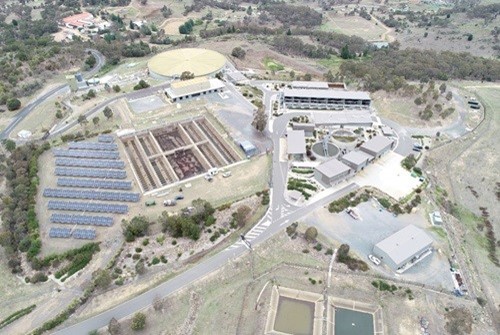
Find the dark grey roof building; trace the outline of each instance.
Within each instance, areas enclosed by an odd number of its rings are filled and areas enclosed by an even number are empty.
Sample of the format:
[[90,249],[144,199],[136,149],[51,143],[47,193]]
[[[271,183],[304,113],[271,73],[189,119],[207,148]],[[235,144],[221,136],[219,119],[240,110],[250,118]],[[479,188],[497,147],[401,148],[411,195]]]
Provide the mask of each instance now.
[[381,157],[385,153],[393,148],[395,144],[394,140],[388,138],[384,136],[374,136],[373,138],[364,143],[360,146],[360,150],[376,158]]

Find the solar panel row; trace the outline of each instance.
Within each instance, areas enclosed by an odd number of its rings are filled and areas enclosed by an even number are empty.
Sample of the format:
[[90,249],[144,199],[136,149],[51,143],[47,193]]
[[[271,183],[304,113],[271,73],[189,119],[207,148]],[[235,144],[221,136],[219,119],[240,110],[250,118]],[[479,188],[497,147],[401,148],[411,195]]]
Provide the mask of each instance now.
[[119,159],[120,157],[118,151],[96,151],[88,150],[90,151],[82,150],[73,150],[57,149],[53,149],[54,156],[59,157],[66,157],[83,158],[106,159]]
[[63,201],[49,200],[48,205],[48,210],[65,210],[70,211],[89,212],[112,213],[123,214],[128,212],[128,205],[114,204],[78,202],[69,202]]
[[86,230],[88,229],[75,229],[73,233],[73,237],[77,239],[91,239],[91,240],[96,238],[96,231],[92,229]]
[[46,188],[42,194],[46,197],[64,198],[71,199],[100,200],[105,201],[138,202],[140,197],[139,193],[121,192],[114,192],[100,191],[90,190],[58,189]]
[[52,223],[66,224],[87,225],[104,226],[108,226],[106,227],[112,226],[113,222],[113,217],[93,216],[79,215],[73,214],[57,213],[53,213],[50,219]]
[[116,143],[111,143],[91,142],[70,142],[69,144],[69,148],[71,149],[84,150],[91,150],[110,151],[114,151],[118,150],[118,147]]
[[71,229],[69,228],[58,228],[52,227],[54,228],[50,228],[49,233],[49,237],[54,238],[69,238],[71,235]]
[[55,170],[55,174],[59,176],[80,177],[96,178],[115,179],[126,179],[126,171],[122,170],[110,170],[98,169],[78,168],[56,167]]
[[94,160],[90,159],[85,159],[57,158],[55,162],[56,166],[80,167],[102,168],[113,169],[124,169],[125,165],[124,161],[118,160],[104,160],[98,159]]
[[114,139],[112,135],[99,135],[98,138],[98,142],[105,143],[110,143],[114,142]]
[[107,189],[126,190],[130,190],[132,187],[132,181],[113,181],[109,180],[89,179],[84,179],[62,178],[58,178],[57,182],[57,186],[66,187],[92,188],[97,189]]

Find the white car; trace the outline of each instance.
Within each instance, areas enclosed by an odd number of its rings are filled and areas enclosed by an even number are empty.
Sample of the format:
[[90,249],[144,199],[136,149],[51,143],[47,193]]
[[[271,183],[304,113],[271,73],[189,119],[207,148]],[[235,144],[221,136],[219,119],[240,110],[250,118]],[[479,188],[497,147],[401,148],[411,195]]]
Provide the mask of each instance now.
[[381,263],[381,261],[376,257],[370,254],[371,255],[368,255],[369,260],[373,262],[376,265],[380,265]]

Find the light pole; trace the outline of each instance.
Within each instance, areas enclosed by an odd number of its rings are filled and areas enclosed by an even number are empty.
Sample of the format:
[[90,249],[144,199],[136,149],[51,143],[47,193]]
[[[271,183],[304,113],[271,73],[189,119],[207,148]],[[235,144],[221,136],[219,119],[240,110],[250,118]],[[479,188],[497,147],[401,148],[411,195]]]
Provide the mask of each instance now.
[[249,249],[251,258],[251,269],[252,279],[255,279],[254,266],[254,261],[253,250],[250,242],[247,240],[246,239],[244,235],[240,235],[242,241],[247,249]]

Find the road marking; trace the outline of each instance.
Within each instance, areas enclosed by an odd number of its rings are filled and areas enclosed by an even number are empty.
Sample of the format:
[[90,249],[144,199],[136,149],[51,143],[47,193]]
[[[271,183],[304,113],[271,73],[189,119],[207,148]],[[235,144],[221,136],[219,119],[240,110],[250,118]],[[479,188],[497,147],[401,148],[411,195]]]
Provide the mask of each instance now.
[[271,221],[267,221],[263,223],[262,222],[262,226],[269,227],[271,225]]
[[285,220],[282,224],[279,225],[282,226],[288,223],[289,221],[289,219]]

